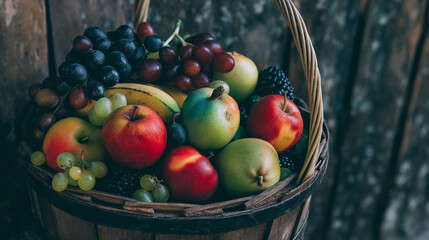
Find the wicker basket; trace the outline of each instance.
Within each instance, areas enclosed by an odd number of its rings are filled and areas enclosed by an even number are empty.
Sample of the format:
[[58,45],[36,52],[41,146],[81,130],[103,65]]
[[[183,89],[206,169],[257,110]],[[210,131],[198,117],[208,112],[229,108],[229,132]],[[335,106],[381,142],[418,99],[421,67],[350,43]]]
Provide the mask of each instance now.
[[[86,191],[71,187],[60,193],[53,190],[50,183],[54,173],[48,169],[32,165],[29,160],[32,150],[23,138],[19,148],[21,155],[19,162],[26,176],[33,214],[49,238],[58,239],[207,239],[300,239],[306,224],[311,195],[320,183],[327,167],[328,155],[329,132],[323,120],[323,113],[320,78],[316,56],[304,23],[300,15],[291,0],[275,0],[276,3],[290,28],[301,59],[304,70],[309,93],[309,108],[301,99],[298,103],[304,120],[309,122],[309,146],[303,169],[299,174],[295,174],[281,181],[274,186],[257,195],[226,201],[202,205],[198,204],[170,203],[147,203],[94,190]],[[140,0],[136,5],[136,23],[146,19],[150,0]],[[28,132],[24,123],[22,133]],[[27,119],[31,119],[32,114],[30,110]]]

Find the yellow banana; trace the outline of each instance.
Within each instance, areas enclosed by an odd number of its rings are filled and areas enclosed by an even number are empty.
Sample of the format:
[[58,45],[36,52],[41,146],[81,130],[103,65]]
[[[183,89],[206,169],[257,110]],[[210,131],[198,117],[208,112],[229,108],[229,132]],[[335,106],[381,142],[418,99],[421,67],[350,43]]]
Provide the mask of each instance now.
[[121,83],[107,89],[105,96],[108,97],[112,96],[114,94],[119,92],[123,94],[127,97],[127,103],[131,105],[132,104],[144,105],[150,108],[156,112],[161,118],[165,123],[171,123],[173,119],[173,114],[181,111],[178,105],[172,97],[163,91],[157,88],[152,86],[139,84],[129,83]]
[[165,85],[155,85],[149,84],[147,85],[153,86],[160,89],[168,94],[175,100],[179,107],[180,108],[182,108],[183,103],[187,97],[188,95],[187,93],[183,92],[176,88],[171,86]]

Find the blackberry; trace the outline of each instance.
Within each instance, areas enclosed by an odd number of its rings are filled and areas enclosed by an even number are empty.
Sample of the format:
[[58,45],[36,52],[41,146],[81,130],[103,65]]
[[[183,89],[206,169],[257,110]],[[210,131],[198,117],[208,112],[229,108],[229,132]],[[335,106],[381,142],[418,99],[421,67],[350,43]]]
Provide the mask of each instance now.
[[279,154],[279,159],[280,167],[285,168],[287,168],[293,172],[295,172],[297,168],[297,164],[295,160],[287,151],[286,153],[283,153]]
[[289,100],[294,101],[294,95],[293,93],[294,89],[289,80],[284,73],[279,67],[275,66],[271,66],[259,72],[258,85],[256,90],[256,94],[263,96],[274,94],[278,94],[282,95],[286,92]]
[[117,195],[128,197],[131,197],[134,192],[140,188],[140,178],[144,175],[148,173],[147,169],[137,169],[119,168],[115,168],[112,172],[110,167],[108,174],[103,178],[97,180],[96,189],[102,191]]

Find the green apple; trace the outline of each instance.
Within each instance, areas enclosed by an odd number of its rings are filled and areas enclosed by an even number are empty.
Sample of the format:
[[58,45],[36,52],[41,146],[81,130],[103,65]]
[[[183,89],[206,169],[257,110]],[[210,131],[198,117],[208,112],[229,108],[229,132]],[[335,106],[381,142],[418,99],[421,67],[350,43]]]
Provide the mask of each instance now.
[[238,197],[251,195],[259,193],[275,184],[279,181],[281,172],[280,169],[279,160],[277,152],[271,144],[264,140],[256,138],[244,138],[232,142],[225,147],[218,155],[215,161],[215,167],[218,172],[220,182],[227,192],[234,196]]
[[225,82],[229,85],[230,89],[229,95],[233,97],[238,103],[240,103],[247,99],[254,91],[256,87],[258,79],[258,70],[254,62],[250,59],[236,52],[229,53],[233,58],[235,62],[234,68],[230,72],[226,73],[214,72],[214,76],[213,79],[226,81]]

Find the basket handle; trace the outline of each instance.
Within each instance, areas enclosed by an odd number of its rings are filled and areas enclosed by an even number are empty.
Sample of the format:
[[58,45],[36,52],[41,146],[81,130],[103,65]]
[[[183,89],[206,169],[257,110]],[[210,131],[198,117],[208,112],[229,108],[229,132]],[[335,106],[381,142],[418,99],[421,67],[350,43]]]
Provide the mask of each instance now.
[[135,5],[134,3],[135,9],[134,28],[136,29],[139,23],[147,20],[148,13],[150,2],[150,0],[135,0]]
[[318,66],[316,54],[305,24],[300,14],[294,5],[291,0],[275,0],[278,7],[290,29],[302,63],[305,75],[309,98],[310,112],[309,139],[308,148],[303,167],[299,173],[297,181],[300,183],[304,181],[314,173],[316,163],[319,157],[319,150],[323,124],[323,106],[321,86],[321,78]]
[[[303,167],[297,178],[298,184],[304,181],[314,173],[316,163],[319,157],[319,150],[324,116],[323,115],[323,106],[321,86],[321,78],[318,66],[317,59],[312,43],[305,24],[300,14],[294,5],[291,0],[274,0],[278,7],[291,31],[294,41],[301,59],[305,75],[309,98],[310,112],[309,137],[308,149],[307,152]],[[142,21],[146,21],[150,2],[150,0],[135,0],[135,27]]]

